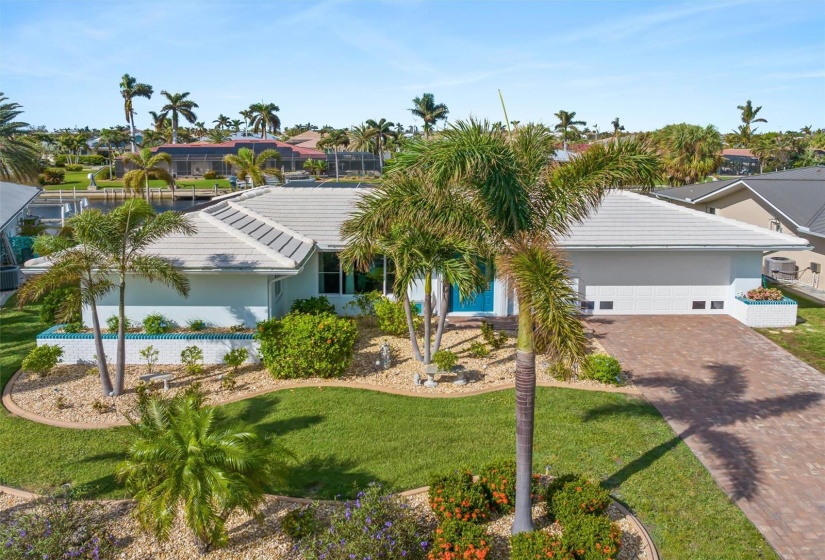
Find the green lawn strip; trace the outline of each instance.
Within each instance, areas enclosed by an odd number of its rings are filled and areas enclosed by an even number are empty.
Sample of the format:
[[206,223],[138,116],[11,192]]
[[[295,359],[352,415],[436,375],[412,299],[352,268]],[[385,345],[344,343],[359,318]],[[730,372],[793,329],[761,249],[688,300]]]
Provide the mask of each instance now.
[[[272,484],[269,492],[323,498],[353,495],[355,487],[376,479],[392,489],[407,489],[427,484],[430,474],[465,466],[474,467],[514,455],[514,397],[513,390],[457,399],[424,399],[342,388],[305,388],[274,393],[221,407],[228,417],[253,423],[292,453],[286,485]],[[679,440],[652,406],[632,396],[552,388],[538,388],[535,443],[535,470],[541,473],[548,464],[553,472],[577,471],[608,481],[614,494],[635,512],[651,532],[664,559],[776,558],[762,537],[715,483],[684,443]],[[123,495],[111,476],[131,437],[129,428],[87,431],[57,429],[10,417],[4,410],[0,414],[0,483],[36,490],[50,489],[68,481],[91,496],[118,497]],[[14,372],[42,326],[37,323],[35,306],[19,312],[7,305],[0,311],[3,382]]]
[[[759,332],[780,346],[825,374],[825,307],[816,302],[788,291],[783,291],[784,295],[798,302],[798,318],[803,320],[794,327],[786,329],[758,329]],[[786,333],[781,330],[788,330],[793,331]]]
[[[97,170],[85,169],[78,172],[66,171],[65,176],[64,183],[57,185],[48,185],[43,188],[48,191],[70,190],[87,190],[89,183],[88,174]],[[187,179],[183,178],[177,180],[177,185],[179,189],[191,189],[193,185],[198,189],[214,188],[215,183],[219,184],[219,188],[229,188],[230,185],[228,179]],[[95,180],[99,188],[123,188],[122,181],[111,181]],[[167,187],[166,183],[161,180],[149,180],[150,188],[158,188]]]

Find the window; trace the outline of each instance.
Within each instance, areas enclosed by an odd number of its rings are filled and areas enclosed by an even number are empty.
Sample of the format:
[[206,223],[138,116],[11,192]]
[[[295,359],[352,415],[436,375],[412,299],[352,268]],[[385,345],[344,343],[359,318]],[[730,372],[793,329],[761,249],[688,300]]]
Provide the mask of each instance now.
[[341,294],[341,272],[339,259],[337,253],[319,253],[319,293],[324,294]]
[[591,301],[582,301],[581,300],[580,305],[582,311],[593,310],[595,309],[595,302]]
[[704,301],[693,301],[692,304],[692,309],[697,310],[702,310],[706,309],[706,302]]
[[612,310],[613,308],[613,301],[601,301],[599,305],[599,309],[602,310]]
[[771,219],[769,229],[780,233],[783,231],[781,223],[778,218],[777,220],[776,218],[772,220]]
[[364,293],[373,291],[384,292],[384,257],[378,257],[374,260],[369,272],[365,273],[361,271],[342,271],[343,277],[343,294],[349,294]]
[[272,291],[273,299],[274,301],[278,301],[280,298],[282,294],[282,285],[281,281],[276,281],[278,282],[274,282]]
[[724,301],[711,301],[711,307],[709,307],[713,310],[720,310],[724,309]]
[[382,256],[376,257],[369,271],[365,272],[354,270],[343,270],[337,253],[319,253],[319,294],[348,295],[377,291],[385,294],[391,292],[393,283],[395,279],[394,267],[391,261]]
[[717,209],[715,207],[707,206],[707,213],[716,215],[715,214]]

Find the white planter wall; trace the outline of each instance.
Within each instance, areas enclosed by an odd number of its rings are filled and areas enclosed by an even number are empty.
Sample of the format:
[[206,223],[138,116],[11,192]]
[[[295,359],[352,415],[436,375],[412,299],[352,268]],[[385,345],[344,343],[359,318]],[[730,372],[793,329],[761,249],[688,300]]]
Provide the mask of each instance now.
[[[151,345],[159,352],[157,364],[181,364],[181,351],[188,346],[199,346],[204,353],[204,364],[223,364],[223,356],[229,351],[236,348],[246,348],[250,354],[246,362],[259,362],[259,343],[249,334],[229,334],[225,335],[203,334],[172,334],[162,335],[126,334],[126,364],[145,364],[146,360],[140,355],[140,351]],[[38,335],[37,340],[38,346],[49,344],[63,347],[62,364],[94,363],[96,353],[93,335],[88,333],[56,333],[58,325]],[[117,340],[116,335],[103,334],[103,343],[108,362],[114,363],[117,352]]]
[[798,304],[788,298],[781,301],[773,301],[757,302],[749,301],[744,298],[736,297],[733,304],[732,316],[749,327],[762,328],[779,328],[796,326]]

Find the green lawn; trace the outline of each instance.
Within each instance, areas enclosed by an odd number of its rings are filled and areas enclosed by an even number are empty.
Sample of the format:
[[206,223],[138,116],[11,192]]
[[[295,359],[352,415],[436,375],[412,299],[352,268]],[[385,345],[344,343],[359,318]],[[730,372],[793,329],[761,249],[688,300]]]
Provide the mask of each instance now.
[[[87,175],[93,170],[87,169],[78,172],[66,171],[65,175],[64,184],[44,186],[45,190],[53,191],[62,190],[87,190],[89,183]],[[197,188],[213,188],[216,182],[222,188],[229,188],[229,181],[226,179],[179,179],[177,183],[179,188],[190,188],[194,185]],[[96,182],[99,188],[123,188],[122,181],[105,181],[97,180]],[[150,188],[157,188],[166,187],[166,182],[159,180],[150,180]]]
[[[429,474],[465,465],[472,467],[514,455],[514,396],[512,391],[458,399],[422,399],[340,388],[305,388],[267,395],[222,407],[227,416],[254,423],[293,453],[287,486],[271,485],[270,492],[319,497],[352,496],[355,487],[375,479],[396,490],[426,485]],[[650,405],[628,395],[548,388],[538,388],[534,468],[540,472],[549,464],[553,472],[581,471],[608,482],[614,495],[628,505],[648,527],[664,559],[777,559],[759,533],[713,481],[708,473]],[[12,417],[0,409],[0,483],[41,491],[68,481],[95,496],[123,496],[111,475],[130,439],[129,428],[86,431],[51,428]],[[0,378],[4,384],[16,369],[41,328],[34,305],[18,312],[11,301],[0,312],[2,328]]]
[[[786,296],[798,302],[798,319],[802,320],[794,327],[787,329],[759,329],[759,332],[807,363],[825,374],[825,307],[818,303],[784,290]],[[793,331],[786,333],[781,330],[788,330]]]

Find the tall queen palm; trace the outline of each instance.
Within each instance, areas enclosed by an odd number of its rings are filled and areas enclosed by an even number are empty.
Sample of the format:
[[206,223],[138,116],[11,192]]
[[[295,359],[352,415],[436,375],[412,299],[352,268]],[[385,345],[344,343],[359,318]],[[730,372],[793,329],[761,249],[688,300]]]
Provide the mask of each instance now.
[[167,114],[171,114],[172,140],[173,145],[178,143],[178,126],[179,116],[183,117],[189,123],[195,123],[197,117],[193,109],[200,107],[193,100],[187,99],[190,94],[189,92],[177,93],[171,94],[163,89],[160,94],[167,98],[167,103],[160,109]]
[[120,85],[120,91],[124,101],[124,108],[126,120],[130,127],[130,131],[132,139],[131,146],[133,153],[137,151],[136,145],[134,140],[136,133],[134,118],[135,112],[133,102],[134,98],[139,97],[150,99],[153,93],[153,89],[151,85],[142,83],[138,83],[136,79],[128,74],[123,75]]
[[[488,122],[459,121],[434,141],[412,143],[396,157],[387,174],[423,173],[434,187],[419,200],[409,200],[403,219],[427,224],[427,228],[442,228],[443,232],[474,240],[476,245],[487,244],[495,258],[497,273],[515,292],[518,304],[518,335],[516,357],[516,441],[517,459],[516,510],[513,533],[532,530],[531,507],[532,452],[535,405],[535,348],[544,349],[554,360],[572,368],[584,358],[586,339],[575,302],[577,298],[568,280],[568,267],[555,241],[599,205],[608,189],[622,185],[652,187],[658,175],[658,158],[639,143],[626,141],[594,146],[568,164],[561,166],[552,163],[554,136],[544,125],[527,124],[510,134]],[[389,222],[397,218],[388,204],[386,214],[372,218]]]

